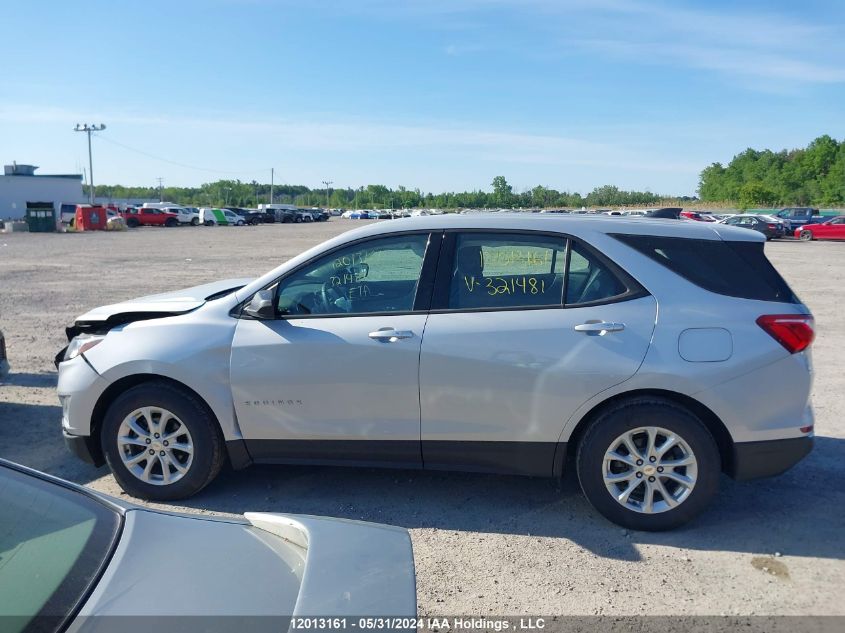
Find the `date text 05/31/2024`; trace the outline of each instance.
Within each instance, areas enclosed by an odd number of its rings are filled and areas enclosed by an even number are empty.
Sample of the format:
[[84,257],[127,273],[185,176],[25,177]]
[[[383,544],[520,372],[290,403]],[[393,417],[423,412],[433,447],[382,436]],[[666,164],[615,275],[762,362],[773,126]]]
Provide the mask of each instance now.
[[541,630],[545,628],[545,620],[541,618],[524,617],[514,618],[452,617],[366,617],[357,618],[337,617],[311,617],[294,616],[291,621],[290,630],[404,630],[447,631],[471,631],[475,630],[494,631],[522,631]]

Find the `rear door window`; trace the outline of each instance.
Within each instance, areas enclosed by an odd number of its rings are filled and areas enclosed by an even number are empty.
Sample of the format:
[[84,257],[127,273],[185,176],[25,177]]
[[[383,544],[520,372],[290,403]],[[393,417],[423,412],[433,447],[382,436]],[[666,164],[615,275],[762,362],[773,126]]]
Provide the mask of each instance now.
[[788,285],[764,254],[764,242],[707,240],[659,236],[614,234],[613,237],[649,257],[694,284],[714,293],[747,299],[789,303],[800,303]]
[[567,245],[567,239],[543,236],[473,233],[457,234],[452,271],[448,307],[452,309],[483,308],[507,308],[531,306],[561,306]]
[[583,244],[565,237],[538,233],[495,233],[469,232],[456,234],[452,260],[449,264],[448,299],[440,301],[449,309],[506,309],[575,306],[592,304],[637,296],[643,290],[631,279],[625,283],[611,264]]

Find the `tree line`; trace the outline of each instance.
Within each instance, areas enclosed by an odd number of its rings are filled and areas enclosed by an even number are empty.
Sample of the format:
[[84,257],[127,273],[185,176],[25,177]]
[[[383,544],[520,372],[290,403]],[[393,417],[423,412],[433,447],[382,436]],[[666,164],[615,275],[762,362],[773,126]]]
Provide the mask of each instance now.
[[791,205],[836,206],[845,204],[845,141],[839,142],[826,134],[815,139],[805,148],[779,151],[747,149],[736,156],[725,166],[719,163],[713,163],[701,172],[699,187],[700,198],[704,201],[735,201],[740,208],[761,207],[773,207],[779,205]]
[[[717,162],[706,167],[700,174],[698,193],[701,201],[732,205],[742,208],[794,205],[834,206],[845,205],[845,144],[825,135],[811,142],[806,148],[777,151],[748,149],[737,155],[725,166]],[[515,191],[504,176],[495,176],[489,190],[433,193],[401,186],[393,188],[380,184],[372,184],[355,188],[314,189],[301,185],[280,184],[273,187],[273,202],[309,207],[352,208],[560,208],[639,206],[662,204],[682,205],[699,198],[662,196],[648,191],[626,191],[612,185],[601,186],[584,195],[577,192],[561,191],[540,185],[520,192]],[[271,186],[267,183],[220,180],[197,187],[130,187],[119,185],[99,185],[95,187],[96,196],[109,199],[160,199],[192,206],[218,206],[253,207],[270,201]]]
[[[312,189],[302,185],[274,185],[273,190],[273,202],[309,207],[315,206],[334,208],[445,208],[512,208],[549,207],[572,208],[654,204],[665,197],[649,192],[625,191],[611,185],[599,186],[585,196],[575,192],[562,192],[540,185],[522,192],[515,192],[504,176],[496,176],[491,183],[491,191],[476,191],[432,193],[400,186],[394,189],[380,184],[374,184],[352,188]],[[196,187],[130,187],[119,185],[95,185],[95,195],[99,198],[118,200],[125,199],[160,199],[190,206],[215,206],[254,207],[261,203],[270,202],[270,185],[254,181],[221,180]]]

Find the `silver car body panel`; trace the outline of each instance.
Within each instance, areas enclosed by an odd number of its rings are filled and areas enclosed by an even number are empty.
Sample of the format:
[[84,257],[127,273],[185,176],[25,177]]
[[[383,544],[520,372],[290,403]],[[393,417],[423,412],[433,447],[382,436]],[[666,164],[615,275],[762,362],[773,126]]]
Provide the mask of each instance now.
[[[247,520],[178,515],[134,508],[126,510],[123,532],[108,567],[80,611],[70,631],[94,631],[111,621],[90,616],[204,616],[206,625],[214,616],[287,616],[298,615],[351,616],[394,615],[406,617],[416,615],[416,593],[412,546],[408,532],[401,528],[342,519],[266,513],[247,513]],[[225,631],[232,622],[221,621]]]
[[[294,319],[270,321],[242,320],[238,322],[231,351],[231,382],[236,413],[245,438],[339,440],[374,439],[419,441],[420,426],[418,374],[420,350],[426,314],[404,314],[392,316],[367,316],[340,318]],[[408,332],[413,336],[391,343],[375,340],[368,334],[383,327]]]

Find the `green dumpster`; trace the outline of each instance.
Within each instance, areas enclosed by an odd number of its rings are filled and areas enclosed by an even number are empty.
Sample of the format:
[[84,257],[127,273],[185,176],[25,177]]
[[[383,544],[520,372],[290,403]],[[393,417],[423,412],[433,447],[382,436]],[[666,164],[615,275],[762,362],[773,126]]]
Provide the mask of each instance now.
[[26,219],[28,226],[30,232],[56,232],[56,221],[54,204],[50,203],[27,202]]

